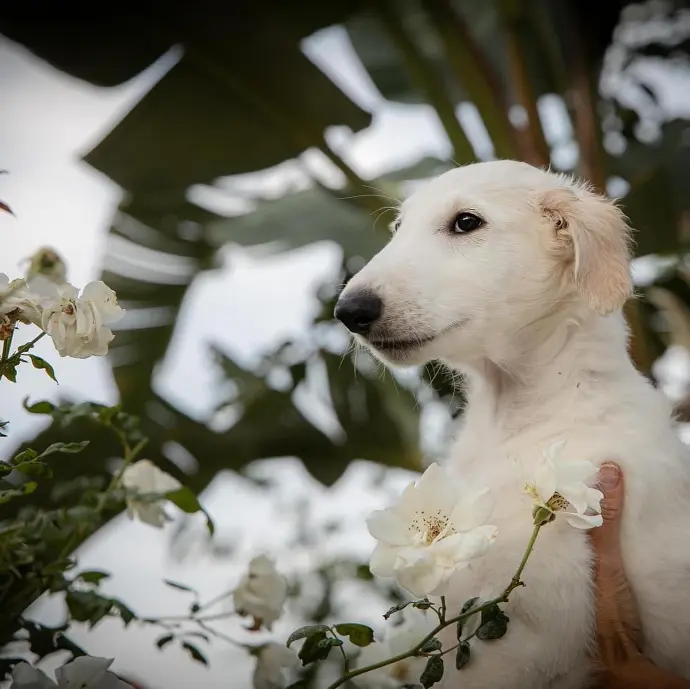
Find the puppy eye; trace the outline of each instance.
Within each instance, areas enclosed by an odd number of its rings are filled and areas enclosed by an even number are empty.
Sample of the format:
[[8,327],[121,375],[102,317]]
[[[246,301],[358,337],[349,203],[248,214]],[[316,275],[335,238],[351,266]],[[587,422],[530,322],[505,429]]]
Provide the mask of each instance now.
[[479,228],[484,225],[484,220],[475,214],[467,212],[462,212],[455,219],[452,231],[459,234],[471,232]]
[[401,220],[402,219],[398,218],[391,224],[390,228],[392,233],[395,234],[398,230],[401,224]]

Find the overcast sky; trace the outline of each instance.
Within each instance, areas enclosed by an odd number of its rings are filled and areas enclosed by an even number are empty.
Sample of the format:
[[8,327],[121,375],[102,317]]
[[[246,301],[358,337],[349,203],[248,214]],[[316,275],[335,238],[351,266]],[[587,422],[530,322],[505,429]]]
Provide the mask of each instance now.
[[[0,167],[12,173],[0,177],[0,199],[11,205],[18,217],[0,214],[0,229],[5,239],[0,260],[0,271],[14,277],[20,274],[20,261],[45,244],[55,247],[67,260],[70,281],[79,286],[99,276],[109,221],[120,198],[119,188],[78,160],[156,80],[170,62],[163,61],[124,86],[104,91],[65,77],[12,44],[0,41],[0,92],[4,98],[0,114]],[[272,462],[271,473],[280,477],[280,495],[268,495],[237,476],[221,476],[203,498],[221,527],[221,534],[242,534],[233,564],[211,564],[203,558],[182,565],[170,560],[167,534],[119,518],[82,549],[81,564],[113,571],[110,589],[143,615],[183,612],[185,598],[159,584],[163,576],[188,582],[211,596],[237,579],[245,561],[258,551],[276,549],[284,566],[295,566],[295,557],[285,557],[286,526],[277,509],[288,496],[305,495],[322,522],[340,513],[345,504],[357,506],[350,528],[341,540],[329,540],[329,547],[367,553],[372,546],[364,529],[364,515],[384,502],[386,491],[371,488],[372,467],[360,462],[329,492],[314,483],[295,461]],[[164,367],[160,384],[165,395],[197,417],[212,406],[213,377],[204,366],[209,342],[219,342],[245,362],[287,335],[299,336],[314,305],[313,288],[332,275],[340,257],[334,246],[322,244],[289,254],[259,259],[246,252],[233,252],[231,267],[200,280],[185,307],[183,324]],[[411,163],[425,155],[447,156],[450,150],[442,129],[428,106],[403,106],[384,102],[371,84],[341,30],[331,28],[306,42],[304,51],[359,104],[374,113],[373,127],[355,137],[333,136],[350,163],[366,176]],[[77,639],[93,654],[117,657],[116,667],[162,689],[195,686],[223,689],[244,689],[248,684],[249,663],[243,654],[222,645],[212,653],[212,670],[202,668],[174,649],[156,651],[149,630],[121,631],[117,622],[104,624],[92,633],[77,632]],[[117,401],[107,361],[60,359],[45,339],[37,352],[54,364],[60,385],[59,389],[41,372],[23,368],[17,387],[3,381],[0,417],[11,419],[11,439],[1,441],[10,445],[34,434],[41,422],[21,412],[20,400],[29,393],[33,399],[65,395],[105,402]],[[558,98],[546,98],[541,105],[548,136],[564,164],[576,154],[569,140],[570,129]],[[661,101],[674,113],[688,115],[688,78],[667,74]],[[458,112],[480,156],[491,156],[491,147],[473,109],[467,105]],[[409,476],[396,471],[388,478],[387,489],[396,491]],[[281,186],[281,171],[270,176],[270,184]],[[285,636],[290,624],[280,625],[276,634]]]

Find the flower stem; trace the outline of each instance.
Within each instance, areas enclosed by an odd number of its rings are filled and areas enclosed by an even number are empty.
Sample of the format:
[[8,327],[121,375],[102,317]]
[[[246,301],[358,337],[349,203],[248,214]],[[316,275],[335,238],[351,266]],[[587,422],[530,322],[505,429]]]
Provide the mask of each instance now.
[[514,589],[525,585],[521,580],[522,574],[534,547],[537,537],[542,525],[535,525],[523,557],[510,582],[501,595],[477,607],[441,622],[415,646],[410,650],[376,663],[349,671],[327,687],[327,689],[336,689],[355,677],[365,674],[417,655],[426,642],[435,636],[445,628],[455,624],[494,605],[507,602]]
[[112,478],[109,484],[101,497],[100,508],[104,507],[107,499],[120,482],[127,467],[138,455],[147,443],[148,439],[144,438],[133,448],[130,447],[122,433],[118,432],[121,441],[124,449],[124,456],[122,464]]
[[[349,659],[342,643],[339,647],[341,653],[343,657],[344,668],[345,674],[349,673]],[[335,630],[331,628],[330,631],[333,636],[336,640],[340,640]]]
[[7,339],[3,341],[2,354],[0,358],[0,380],[2,379],[4,372],[4,366],[6,362],[9,358],[9,354],[14,333],[12,333]]

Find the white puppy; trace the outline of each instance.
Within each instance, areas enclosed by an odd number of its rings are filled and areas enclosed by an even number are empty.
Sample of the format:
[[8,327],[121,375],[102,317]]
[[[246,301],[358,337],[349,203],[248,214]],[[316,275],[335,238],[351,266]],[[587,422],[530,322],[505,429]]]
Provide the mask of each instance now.
[[[335,315],[384,361],[394,365],[414,365],[438,359],[467,376],[468,407],[449,462],[467,481],[493,490],[499,503],[491,521],[500,529],[494,548],[473,570],[457,576],[452,588],[455,609],[471,596],[496,596],[511,578],[532,530],[529,502],[525,503],[515,458],[530,472],[553,441],[565,439],[564,459],[615,460],[623,467],[627,489],[622,541],[626,569],[640,608],[645,636],[645,655],[662,667],[690,678],[690,464],[673,425],[669,403],[633,367],[627,353],[627,329],[620,309],[631,295],[627,224],[620,210],[611,202],[566,177],[508,160],[456,168],[427,184],[402,205],[392,241],[349,282],[338,302]],[[592,558],[586,534],[559,520],[543,528],[523,576],[527,587],[516,589],[505,609],[510,618],[508,633],[499,641],[474,643],[472,661],[458,674],[448,662],[443,687],[482,689],[584,689],[590,683],[593,628]]]

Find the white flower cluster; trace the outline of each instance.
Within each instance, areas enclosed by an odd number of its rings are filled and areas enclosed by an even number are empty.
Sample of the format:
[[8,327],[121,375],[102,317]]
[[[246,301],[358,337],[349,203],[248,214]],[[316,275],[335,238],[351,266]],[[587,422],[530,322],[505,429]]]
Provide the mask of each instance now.
[[53,251],[44,249],[31,259],[31,267],[26,279],[9,280],[6,274],[0,274],[0,340],[8,339],[12,334],[17,322],[37,325],[51,338],[59,354],[64,357],[84,358],[105,355],[114,336],[109,326],[121,319],[125,312],[118,304],[115,292],[101,281],[90,282],[80,293],[74,286],[64,281],[65,275],[64,265]]
[[154,527],[161,528],[170,519],[165,511],[164,505],[165,501],[161,496],[166,493],[179,489],[181,485],[179,481],[156,466],[151,460],[142,459],[127,466],[122,474],[121,483],[126,491],[126,502],[128,516],[132,519],[137,518],[141,521]]
[[251,560],[247,573],[242,579],[233,593],[233,601],[236,613],[241,616],[248,616],[253,618],[253,625],[249,628],[257,632],[262,626],[271,631],[273,623],[281,616],[288,592],[287,581],[277,570],[273,561],[268,557],[261,555]]
[[[399,585],[417,597],[442,595],[451,575],[471,565],[472,561],[485,555],[497,536],[497,528],[488,523],[493,510],[493,502],[489,491],[468,492],[449,471],[433,463],[416,482],[412,482],[404,491],[397,503],[386,509],[374,512],[367,521],[369,532],[378,542],[370,561],[370,569],[375,576],[394,577]],[[600,526],[602,522],[600,504],[603,494],[587,485],[597,473],[597,467],[589,461],[565,461],[562,456],[564,442],[558,441],[545,451],[532,480],[526,482],[524,490],[533,499],[533,516],[536,523],[545,524],[561,515],[576,528],[588,528]]]

